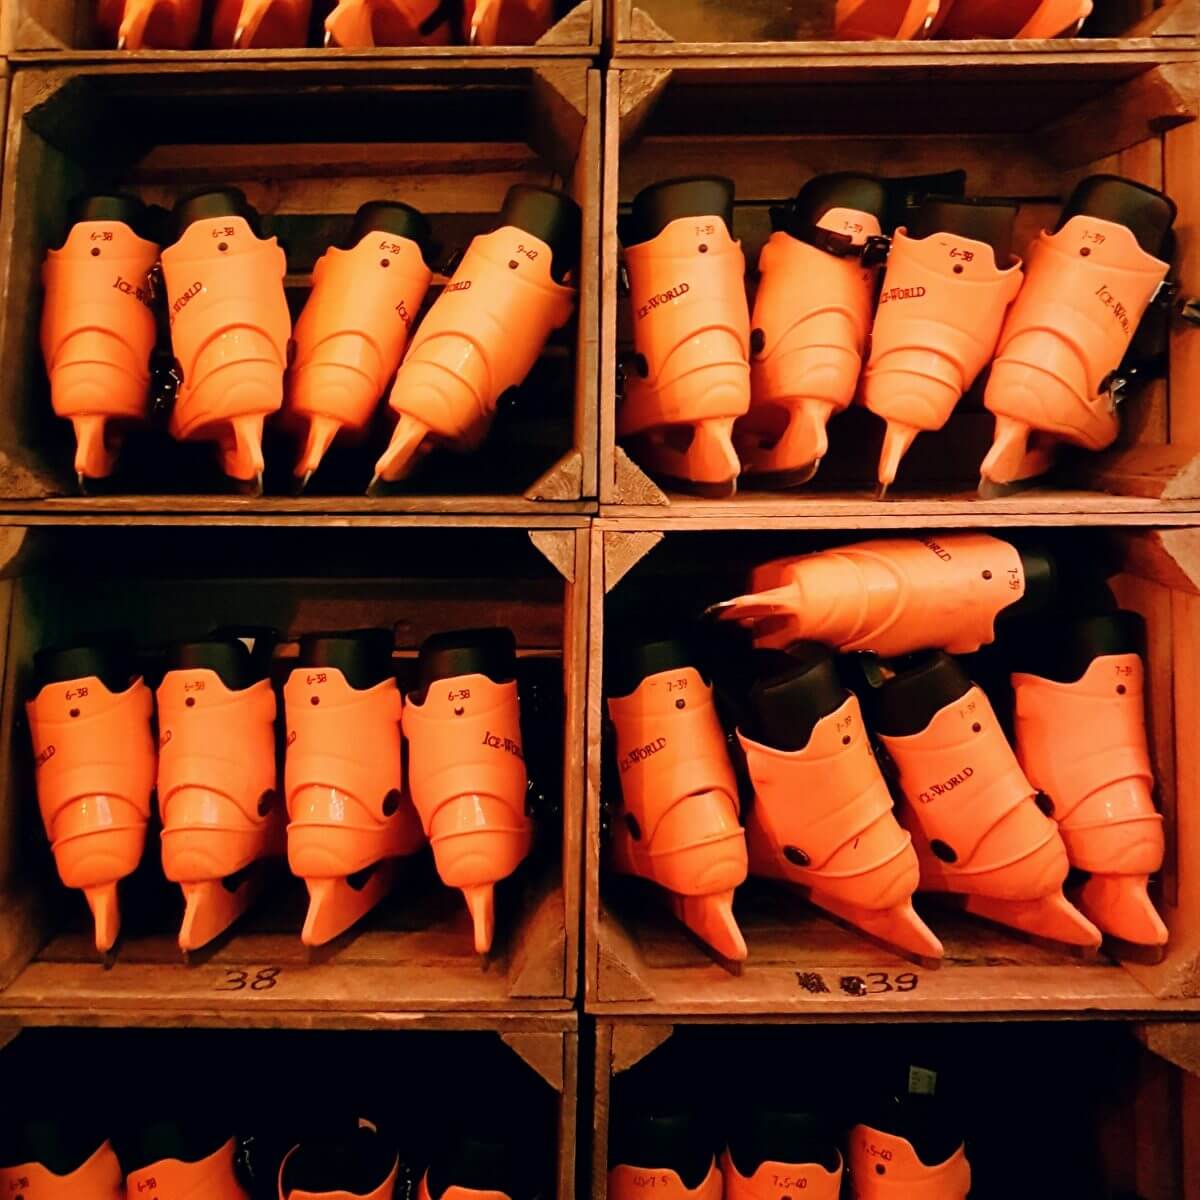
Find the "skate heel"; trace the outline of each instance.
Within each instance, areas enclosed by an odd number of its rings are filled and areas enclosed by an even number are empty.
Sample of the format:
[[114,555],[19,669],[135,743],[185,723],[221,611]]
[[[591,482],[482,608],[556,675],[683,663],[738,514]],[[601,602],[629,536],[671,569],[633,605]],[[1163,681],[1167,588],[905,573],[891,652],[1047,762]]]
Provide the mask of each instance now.
[[246,0],[237,16],[231,42],[233,49],[298,47],[304,45],[307,38],[310,4],[305,0]]
[[224,879],[211,879],[182,883],[185,911],[178,938],[179,947],[185,954],[206,946],[228,929],[256,903],[264,888],[268,873],[265,864],[258,864],[242,874]]
[[99,953],[106,954],[114,947],[119,934],[121,922],[117,882],[112,882],[83,888],[84,895],[93,917],[95,946]]
[[490,951],[494,940],[495,928],[495,888],[491,883],[462,888],[463,894],[472,920],[475,952],[483,956]]
[[262,444],[264,417],[261,413],[234,417],[229,423],[229,437],[221,440],[221,462],[224,473],[236,481],[256,484],[259,494],[262,489],[262,479],[265,465]]
[[298,459],[294,473],[296,477],[306,484],[318,467],[336,438],[343,428],[342,422],[333,417],[314,415],[309,418],[309,423],[304,445]]
[[786,412],[784,429],[776,437],[760,427],[758,431],[748,427],[752,421],[766,419],[766,412],[759,418],[754,410],[735,427],[735,442],[744,474],[754,477],[756,484],[781,487],[798,486],[811,480],[828,450],[828,420],[840,409],[833,402],[815,399],[804,399]]
[[1148,892],[1149,875],[1118,874],[1094,874],[1082,885],[1076,897],[1082,912],[1106,933],[1132,944],[1142,946],[1165,946],[1169,938],[1168,929],[1153,905]]
[[88,479],[104,479],[112,473],[116,459],[115,449],[110,449],[107,435],[107,416],[73,416],[72,423],[76,440],[76,450],[74,462],[75,470],[81,485]]
[[651,472],[688,490],[714,497],[732,496],[736,492],[737,480],[741,467],[733,442],[734,417],[663,426],[642,435],[637,439],[638,455]]
[[117,37],[117,49],[135,51],[147,48],[160,49],[188,49],[196,41],[202,6],[194,0],[131,0],[126,7]]
[[962,907],[967,912],[994,923],[1016,929],[1035,937],[1096,950],[1102,943],[1101,931],[1067,900],[1064,894],[1058,892],[1028,900],[1012,900],[976,895],[963,897]]
[[367,0],[341,0],[325,19],[324,43],[326,47],[359,48],[373,48],[376,44],[373,25],[374,5]]
[[1047,439],[1037,437],[1034,430],[1027,424],[1006,416],[997,415],[994,440],[981,466],[981,489],[988,485],[1003,486],[1039,477],[1049,471],[1054,462],[1053,444]]
[[395,886],[397,872],[394,860],[383,860],[352,876],[316,878],[306,876],[305,881],[309,896],[309,905],[301,934],[302,943],[310,947],[324,945],[353,926],[377,906]]
[[733,889],[724,892],[701,895],[670,895],[670,906],[676,918],[719,955],[730,962],[744,962],[748,957],[748,949],[733,912]]
[[395,482],[405,478],[413,471],[422,457],[433,448],[429,440],[432,432],[430,427],[407,413],[401,413],[387,448],[376,464],[372,487],[378,482]]

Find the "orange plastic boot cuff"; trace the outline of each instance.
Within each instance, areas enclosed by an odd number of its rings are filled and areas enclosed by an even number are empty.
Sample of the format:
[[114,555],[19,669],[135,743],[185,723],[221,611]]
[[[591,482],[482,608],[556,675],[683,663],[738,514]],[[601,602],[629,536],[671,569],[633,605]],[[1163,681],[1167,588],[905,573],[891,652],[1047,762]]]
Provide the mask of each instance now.
[[66,1175],[56,1175],[39,1163],[29,1163],[8,1167],[0,1167],[0,1195],[7,1197],[23,1196],[27,1200],[126,1200],[120,1165],[112,1146],[106,1140],[87,1161],[76,1170]]
[[724,1200],[779,1200],[780,1196],[803,1192],[804,1200],[839,1200],[843,1173],[842,1166],[831,1172],[819,1163],[791,1164],[764,1162],[753,1175],[747,1177],[740,1174],[730,1154],[722,1154],[721,1165],[724,1183]]
[[962,1145],[943,1163],[931,1166],[924,1164],[908,1140],[859,1124],[850,1133],[848,1164],[855,1200],[967,1200],[971,1186],[971,1170]]
[[453,32],[450,19],[438,19],[431,27],[430,22],[439,17],[444,7],[440,0],[340,0],[325,20],[325,45],[354,49],[383,46],[447,45]]
[[653,1188],[657,1200],[722,1200],[723,1190],[723,1178],[715,1160],[703,1183],[694,1189],[689,1189],[675,1171],[631,1166],[622,1164],[611,1168],[608,1173],[608,1200],[640,1200],[649,1188]]
[[[841,40],[889,40],[905,41],[923,38],[928,33],[939,10],[939,0],[837,0],[835,12],[835,36]],[[943,4],[952,0],[941,0]]]
[[156,1200],[249,1200],[248,1194],[238,1181],[234,1164],[235,1143],[231,1139],[210,1156],[197,1162],[187,1162],[174,1159],[165,1159],[130,1174],[126,1182],[127,1200],[141,1200],[149,1194]]

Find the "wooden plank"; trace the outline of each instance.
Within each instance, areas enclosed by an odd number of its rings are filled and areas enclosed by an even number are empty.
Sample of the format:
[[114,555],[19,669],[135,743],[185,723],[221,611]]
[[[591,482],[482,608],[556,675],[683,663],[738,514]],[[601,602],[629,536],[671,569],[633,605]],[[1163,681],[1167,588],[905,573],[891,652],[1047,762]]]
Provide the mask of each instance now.
[[1132,1030],[1140,1042],[1154,1054],[1195,1077],[1200,1078],[1200,1022],[1154,1022],[1135,1025]]

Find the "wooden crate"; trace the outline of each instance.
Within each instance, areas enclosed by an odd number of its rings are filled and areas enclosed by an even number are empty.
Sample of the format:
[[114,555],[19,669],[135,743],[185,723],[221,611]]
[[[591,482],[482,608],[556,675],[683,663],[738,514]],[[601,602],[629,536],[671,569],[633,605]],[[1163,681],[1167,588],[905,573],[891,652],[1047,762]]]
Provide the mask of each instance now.
[[1200,1023],[952,1024],[937,1026],[842,1026],[684,1025],[597,1021],[592,1150],[592,1200],[606,1200],[609,1126],[631,1096],[651,1104],[658,1088],[674,1086],[674,1104],[684,1087],[694,1110],[714,1118],[718,1135],[724,1132],[723,1114],[744,1103],[809,1104],[852,1120],[884,1070],[891,1081],[910,1064],[938,1070],[939,1093],[953,1086],[973,1173],[972,1198],[991,1200],[1019,1194],[1033,1200],[1054,1196],[1139,1196],[1143,1200],[1196,1200],[1200,1195],[1200,1162],[1196,1133],[1200,1125]]
[[1104,59],[1067,52],[1046,58],[998,55],[966,49],[952,59],[911,66],[798,56],[620,65],[610,73],[606,96],[600,491],[602,512],[647,514],[669,504],[671,514],[752,517],[781,513],[872,520],[874,514],[974,513],[991,515],[1186,511],[1200,495],[1200,425],[1190,398],[1200,386],[1200,330],[1179,320],[1171,335],[1170,380],[1156,381],[1126,402],[1118,448],[1101,456],[1080,456],[1076,469],[1007,499],[982,501],[977,497],[978,469],[991,439],[993,421],[976,390],[963,400],[943,431],[920,435],[885,506],[872,496],[883,423],[858,405],[831,423],[829,454],[812,484],[787,492],[743,491],[731,500],[700,499],[661,491],[615,441],[619,362],[631,348],[627,299],[618,296],[618,215],[640,189],[661,179],[716,170],[737,182],[736,230],[752,268],[769,233],[769,205],[794,194],[810,176],[831,170],[866,169],[893,176],[965,167],[971,193],[1019,199],[1018,248],[1057,216],[1058,206],[1078,179],[1098,171],[1117,171],[1168,190],[1179,204],[1179,280],[1186,296],[1200,289],[1199,195],[1196,172],[1200,63],[1177,53],[1144,50]]
[[596,55],[600,49],[604,17],[602,0],[563,0],[561,18],[534,46],[474,47],[455,45],[440,47],[383,47],[364,50],[327,49],[322,46],[324,17],[333,8],[333,0],[314,3],[314,19],[307,47],[278,49],[160,51],[120,51],[105,45],[95,25],[94,5],[85,0],[6,0],[0,11],[0,46],[26,61],[184,62],[194,60],[286,63],[306,59],[397,61],[436,60],[487,61]]
[[[145,1120],[147,1096],[152,1094],[164,1114],[177,1119],[196,1118],[207,1128],[218,1113],[237,1132],[256,1133],[259,1147],[310,1129],[322,1114],[357,1105],[386,1137],[394,1138],[414,1171],[424,1172],[426,1154],[437,1151],[444,1130],[455,1128],[463,1114],[463,1079],[471,1080],[470,1097],[480,1105],[492,1104],[499,1130],[519,1119],[518,1137],[529,1167],[544,1178],[543,1196],[574,1200],[578,1098],[578,1032],[574,1014],[414,1021],[383,1034],[376,1028],[369,1043],[362,1031],[235,1029],[214,1013],[202,1013],[197,1028],[164,1030],[86,1029],[25,1029],[0,1052],[0,1073],[21,1086],[8,1089],[0,1104],[0,1120],[47,1111],[64,1102],[68,1113],[90,1111],[101,1126],[120,1134],[128,1121]],[[46,1063],[71,1061],[76,1077],[68,1097],[56,1088]],[[248,1082],[246,1087],[229,1086],[234,1078]]]
[[773,56],[799,54],[852,58],[867,56],[955,55],[983,50],[992,53],[1101,53],[1149,48],[1154,45],[1191,44],[1200,30],[1200,7],[1192,0],[1097,0],[1082,37],[1036,41],[839,42],[833,39],[835,0],[746,0],[734,6],[718,0],[608,0],[610,33],[616,57],[640,56],[659,60],[692,56]]
[[[750,956],[737,974],[718,964],[676,923],[652,885],[611,875],[601,861],[607,808],[620,797],[603,795],[603,670],[607,626],[633,617],[654,629],[697,615],[705,605],[741,592],[749,565],[871,535],[852,518],[835,527],[799,518],[707,521],[684,517],[673,520],[599,519],[593,531],[588,696],[587,832],[585,854],[585,1009],[591,1013],[699,1017],[720,1020],[743,1014],[785,1014],[796,1019],[876,1016],[909,1019],[922,1015],[1200,1011],[1200,823],[1200,759],[1194,734],[1197,719],[1196,656],[1200,641],[1200,528],[1120,525],[1062,533],[1051,525],[1077,526],[1081,519],[1069,517],[1011,524],[1038,524],[1038,538],[1074,537],[1073,547],[1112,563],[1114,595],[1148,621],[1148,721],[1168,850],[1154,897],[1172,933],[1164,959],[1155,965],[1073,954],[1026,941],[931,905],[927,917],[948,951],[939,969],[919,968],[821,916],[785,888],[752,879],[738,890],[736,910]],[[913,521],[902,517],[872,531],[912,532]]]
[[[0,529],[0,616],[6,632],[0,710],[0,1019],[189,1024],[211,1005],[234,1021],[403,1023],[411,1012],[529,1011],[567,1009],[576,991],[583,780],[583,682],[586,663],[587,532],[580,522],[531,532],[478,519],[472,528],[427,522],[383,530],[273,527],[187,529],[102,525]],[[442,885],[424,856],[407,868],[396,894],[351,932],[324,948],[307,953],[298,939],[306,902],[302,883],[285,874],[233,931],[185,965],[175,943],[182,900],[162,876],[152,832],[143,868],[126,889],[123,938],[111,970],[96,960],[85,905],[58,883],[37,814],[24,701],[29,695],[32,654],[40,646],[107,631],[129,631],[141,647],[159,646],[231,622],[273,625],[285,635],[276,666],[282,679],[302,631],[383,625],[395,627],[402,687],[412,674],[417,645],[436,630],[507,624],[517,634],[527,725],[527,750],[540,833],[534,855],[498,893],[496,946],[486,961],[476,955],[462,895]],[[237,981],[266,967],[278,968],[280,983],[268,993],[237,986]]]
[[[125,512],[386,514],[399,512],[578,513],[592,510],[595,487],[600,77],[581,62],[478,61],[450,66],[432,59],[382,67],[365,61],[246,65],[115,64],[20,71],[14,81],[3,197],[0,336],[6,367],[0,387],[0,506],[10,511],[69,513]],[[71,200],[90,189],[119,187],[160,203],[202,186],[240,186],[289,250],[289,297],[297,311],[310,287],[312,265],[327,246],[346,234],[351,214],[367,199],[406,199],[431,216],[435,237],[448,251],[491,227],[508,186],[520,182],[560,184],[572,191],[585,210],[578,316],[554,337],[513,403],[506,402],[484,451],[470,458],[450,455],[398,494],[371,500],[362,495],[388,433],[381,427],[356,458],[351,450],[310,496],[288,496],[293,444],[274,440],[267,445],[267,497],[249,502],[224,488],[209,447],[179,445],[154,432],[126,449],[130,476],[104,496],[73,496],[71,430],[51,410],[38,336],[42,296],[40,266],[46,250],[64,237]]]

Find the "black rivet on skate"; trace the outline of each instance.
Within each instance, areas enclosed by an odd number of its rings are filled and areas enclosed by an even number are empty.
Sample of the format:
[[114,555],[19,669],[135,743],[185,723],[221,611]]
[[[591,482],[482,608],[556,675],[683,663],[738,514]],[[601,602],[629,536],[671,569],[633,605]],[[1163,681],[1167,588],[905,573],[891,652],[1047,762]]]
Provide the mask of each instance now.
[[960,264],[955,264],[953,268],[953,273],[958,274],[962,274],[965,268]]
[[100,251],[99,247],[93,247],[91,250],[91,255],[95,257],[100,255],[101,251]]
[[310,704],[313,706],[318,706],[320,703],[320,698],[314,695],[310,699]]
[[707,244],[700,244],[698,249],[701,254],[704,254],[708,252],[708,248]]
[[1090,256],[1091,252],[1090,247],[1082,247],[1080,250],[1080,256],[1086,257]]
[[990,570],[984,570],[982,573],[982,578],[985,580],[990,580],[994,577]]
[[382,812],[385,817],[389,817],[393,815],[398,811],[401,801],[401,792],[397,789],[392,789],[386,795],[383,801],[382,808]]
[[636,840],[641,840],[641,832],[640,827],[635,817],[631,814],[626,813],[625,818],[627,827],[632,837]]
[[844,735],[842,739],[842,745],[849,745],[852,739],[850,735]]
[[933,839],[930,844],[931,852],[940,860],[947,863],[953,863],[957,861],[957,856],[955,851],[946,843],[939,839]]
[[1048,817],[1052,817],[1054,813],[1054,804],[1050,796],[1040,791],[1035,798],[1035,802],[1038,808]]
[[1125,695],[1127,690],[1125,684],[1117,684],[1116,691],[1118,695]]
[[972,732],[977,733],[981,732],[982,727],[980,723],[978,721],[972,725]]
[[196,702],[194,697],[187,697],[185,700],[185,706],[190,708],[195,706],[195,702]]
[[380,268],[386,269],[390,267],[390,260],[386,258],[380,260]]
[[757,355],[762,353],[765,347],[765,332],[760,329],[754,329],[751,335],[751,350],[753,354]]
[[798,848],[793,846],[785,846],[783,852],[785,859],[790,863],[798,867],[807,867],[811,865],[811,861],[809,857],[805,852]]
[[508,265],[510,270],[514,270],[518,269],[519,263],[515,260],[510,260]]
[[682,710],[686,705],[686,701],[681,698],[676,700],[675,705],[676,708]]
[[454,715],[459,716],[463,715],[465,711],[465,708],[461,706],[454,708]]
[[72,718],[77,718],[80,714],[80,710],[77,708],[72,708],[69,712],[69,716]]
[[884,1165],[878,1162],[875,1166],[875,1170],[878,1175],[882,1175],[886,1174],[886,1169]]
[[269,789],[261,794],[258,804],[258,816],[266,816],[271,810],[275,803],[275,794],[273,790]]
[[228,251],[228,243],[224,242],[218,243],[218,251],[223,252]]

